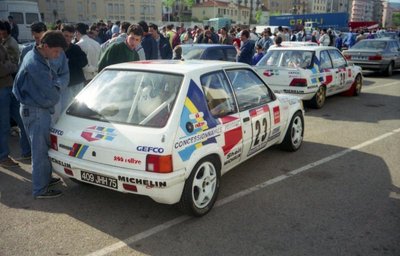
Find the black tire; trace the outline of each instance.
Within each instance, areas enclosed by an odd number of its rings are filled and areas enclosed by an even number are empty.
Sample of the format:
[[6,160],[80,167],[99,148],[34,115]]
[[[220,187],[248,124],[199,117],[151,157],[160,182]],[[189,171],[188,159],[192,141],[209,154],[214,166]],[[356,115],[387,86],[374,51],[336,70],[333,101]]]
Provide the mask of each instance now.
[[358,75],[357,75],[354,86],[353,95],[354,96],[359,96],[361,94],[362,84],[362,78],[360,74]]
[[390,62],[385,71],[385,75],[388,76],[392,76],[393,74],[393,66],[394,68],[393,62]]
[[318,109],[322,108],[325,102],[326,98],[326,87],[322,85],[318,88],[318,90],[314,96],[310,101],[311,107]]
[[220,184],[220,165],[218,160],[214,157],[209,156],[209,157],[204,158],[197,163],[193,169],[188,179],[186,180],[182,195],[178,206],[184,213],[198,217],[204,216],[206,214],[211,210],[217,198]]
[[301,146],[303,141],[304,131],[304,118],[301,112],[299,111],[293,115],[283,141],[281,144],[281,148],[287,151],[293,152],[298,150]]

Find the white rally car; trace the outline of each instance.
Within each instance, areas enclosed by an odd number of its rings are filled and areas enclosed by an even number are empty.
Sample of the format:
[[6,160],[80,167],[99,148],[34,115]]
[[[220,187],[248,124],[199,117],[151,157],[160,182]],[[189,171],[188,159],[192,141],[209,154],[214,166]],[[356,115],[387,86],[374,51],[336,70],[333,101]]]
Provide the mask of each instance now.
[[255,67],[257,71],[264,79],[275,93],[283,93],[296,95],[303,100],[308,101],[315,108],[320,108],[324,105],[326,97],[340,93],[355,96],[360,95],[363,80],[361,67],[349,64],[340,51],[336,47],[318,46],[291,46],[287,47],[274,47],[268,50],[267,54],[261,59]]
[[245,64],[216,61],[199,61],[145,61],[119,64],[108,67],[98,75],[73,101],[51,131],[51,147],[49,154],[54,170],[61,175],[83,182],[122,192],[138,194],[148,196],[160,203],[171,204],[179,203],[184,212],[198,216],[206,214],[212,207],[216,200],[220,184],[220,176],[242,162],[274,144],[281,144],[284,149],[295,152],[302,144],[304,131],[303,104],[298,98],[287,95],[276,96],[252,68]]

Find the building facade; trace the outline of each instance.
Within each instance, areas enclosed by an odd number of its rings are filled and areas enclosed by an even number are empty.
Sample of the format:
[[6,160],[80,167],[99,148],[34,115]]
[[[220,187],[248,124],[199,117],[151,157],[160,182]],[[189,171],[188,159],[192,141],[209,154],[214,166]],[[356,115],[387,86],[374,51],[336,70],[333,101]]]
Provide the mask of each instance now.
[[45,22],[53,22],[59,19],[65,22],[82,22],[89,23],[101,20],[108,20],[115,21],[119,20],[123,21],[136,22],[143,20],[154,22],[161,22],[162,14],[162,2],[157,0],[104,0],[100,1],[92,0],[38,0],[39,8]]
[[250,24],[250,8],[243,5],[238,5],[234,3],[230,2],[220,1],[207,1],[202,3],[198,4],[192,6],[192,17],[200,21],[207,20],[211,18],[227,18],[233,21],[238,24]]

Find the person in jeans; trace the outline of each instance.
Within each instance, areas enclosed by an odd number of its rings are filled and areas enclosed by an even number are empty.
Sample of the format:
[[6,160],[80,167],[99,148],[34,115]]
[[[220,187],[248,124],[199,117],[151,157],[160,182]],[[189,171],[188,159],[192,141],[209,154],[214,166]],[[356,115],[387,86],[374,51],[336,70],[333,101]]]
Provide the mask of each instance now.
[[67,46],[66,40],[60,31],[47,31],[41,39],[40,44],[36,46],[26,54],[14,81],[13,92],[17,100],[21,103],[20,110],[21,117],[30,142],[32,155],[32,193],[34,198],[51,198],[61,196],[62,192],[58,190],[51,189],[52,186],[60,182],[60,178],[52,178],[52,168],[48,153],[50,146],[50,135],[51,115],[55,110],[55,106],[59,103],[62,84],[56,72],[50,64],[50,60],[57,59]]
[[17,123],[21,130],[19,143],[22,153],[22,159],[29,159],[31,154],[30,146],[25,131],[19,112],[19,103],[12,93],[13,78],[12,74],[17,71],[18,66],[10,60],[5,48],[0,43],[0,166],[5,167],[15,167],[19,164],[9,157],[10,150],[9,149],[8,142],[10,134],[10,117],[12,117]]

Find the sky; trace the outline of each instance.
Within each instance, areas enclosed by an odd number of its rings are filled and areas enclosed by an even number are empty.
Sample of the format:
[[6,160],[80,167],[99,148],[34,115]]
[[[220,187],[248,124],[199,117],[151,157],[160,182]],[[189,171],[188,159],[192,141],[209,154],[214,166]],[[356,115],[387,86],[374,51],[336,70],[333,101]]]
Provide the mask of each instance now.
[[398,3],[400,3],[400,0],[389,0],[389,2]]

